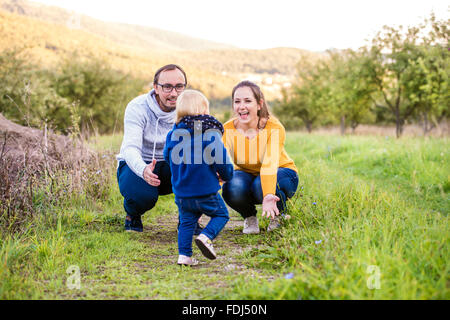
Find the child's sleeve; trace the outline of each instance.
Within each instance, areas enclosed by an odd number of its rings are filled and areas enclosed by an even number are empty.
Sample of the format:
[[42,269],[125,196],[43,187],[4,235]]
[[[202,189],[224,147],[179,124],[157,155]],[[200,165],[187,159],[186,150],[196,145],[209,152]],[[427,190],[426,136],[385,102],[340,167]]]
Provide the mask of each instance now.
[[229,158],[228,152],[222,142],[222,153],[223,155],[222,160],[223,160],[221,164],[216,164],[216,169],[220,176],[223,181],[228,181],[232,179],[234,174],[234,167],[230,157]]
[[214,161],[213,165],[215,172],[217,172],[223,181],[228,181],[232,179],[234,172],[234,167],[230,157],[226,148],[223,141],[223,137],[218,130],[207,131],[207,136],[206,140],[215,140],[207,148],[212,147],[214,150]]
[[172,132],[173,131],[170,131],[167,136],[166,139],[165,148],[164,146],[163,155],[165,160],[169,165],[170,163],[170,159],[169,150],[168,146],[171,138]]

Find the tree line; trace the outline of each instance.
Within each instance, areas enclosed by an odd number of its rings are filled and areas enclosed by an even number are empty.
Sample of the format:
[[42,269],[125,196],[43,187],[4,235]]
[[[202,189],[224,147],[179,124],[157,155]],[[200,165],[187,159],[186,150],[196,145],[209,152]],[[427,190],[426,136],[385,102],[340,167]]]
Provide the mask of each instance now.
[[[103,134],[109,134],[123,131],[123,119],[126,106],[134,97],[149,92],[151,79],[143,79],[113,68],[107,59],[92,56],[87,58],[75,52],[61,58],[59,62],[49,68],[45,68],[33,62],[27,47],[5,49],[0,54],[0,112],[7,118],[19,124],[37,128],[48,127],[59,133],[66,134],[77,132],[87,137],[94,133]],[[198,80],[209,76],[197,72],[192,78],[197,81],[188,86],[202,91],[209,97],[212,108],[220,113],[231,108],[231,98],[227,96],[223,98],[217,97],[212,93],[216,90],[206,83]],[[221,121],[229,120],[230,112],[226,112]],[[227,87],[226,93],[231,92],[232,82]],[[222,85],[218,79],[217,84]]]
[[310,132],[315,126],[340,123],[342,135],[349,126],[353,130],[361,123],[375,123],[379,124],[396,123],[396,136],[400,137],[407,122],[419,121],[422,125],[425,134],[450,116],[450,98],[448,82],[449,72],[449,21],[438,21],[433,14],[420,25],[406,28],[385,26],[376,35],[369,44],[356,50],[328,50],[326,57],[315,61],[303,58],[297,65],[297,80],[290,89],[283,91],[283,98],[275,103],[274,111],[290,129],[303,125]]
[[145,81],[131,77],[110,67],[107,62],[96,58],[84,59],[74,54],[63,60],[51,69],[43,69],[31,63],[25,48],[4,50],[0,55],[0,112],[7,118],[17,123],[34,127],[43,127],[44,124],[57,132],[65,134],[79,129],[83,135],[95,132],[102,134],[121,130],[123,126],[123,114],[127,103],[141,92],[145,85]]
[[[425,134],[444,121],[448,121],[450,101],[448,84],[449,68],[449,21],[439,21],[432,15],[418,26],[405,28],[384,27],[368,45],[356,50],[329,50],[323,58],[313,55],[305,55],[296,66],[297,72],[296,81],[290,89],[283,91],[283,98],[274,102],[274,112],[288,129],[297,129],[302,125],[309,131],[318,126],[340,123],[342,134],[350,127],[354,130],[360,124],[382,124],[395,123],[397,136],[401,136],[405,123],[421,122]],[[133,98],[148,91],[148,81],[115,69],[104,59],[71,53],[50,68],[44,68],[32,63],[26,47],[19,49],[7,49],[0,53],[0,112],[9,119],[17,123],[41,128],[44,124],[58,132],[67,134],[77,127],[84,133],[111,133],[122,130],[125,106]],[[224,111],[223,120],[227,120],[231,115],[231,102],[227,91],[219,96],[211,94],[215,89],[201,81],[197,81],[191,86],[206,93],[215,109]],[[205,79],[212,75],[195,74],[192,79]],[[230,91],[234,82],[226,84]],[[225,85],[216,78],[218,85]]]

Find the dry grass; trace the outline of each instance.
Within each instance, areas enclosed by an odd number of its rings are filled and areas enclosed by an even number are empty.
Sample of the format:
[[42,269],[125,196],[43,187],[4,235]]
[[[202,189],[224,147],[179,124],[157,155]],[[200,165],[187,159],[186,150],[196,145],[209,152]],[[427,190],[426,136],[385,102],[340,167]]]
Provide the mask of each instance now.
[[0,225],[3,231],[16,232],[22,231],[26,223],[34,215],[37,206],[45,206],[50,203],[54,204],[63,199],[74,192],[85,190],[97,194],[99,183],[93,184],[89,182],[92,171],[99,167],[102,160],[96,153],[88,149],[80,140],[51,133],[45,128],[41,130],[18,125],[6,119],[0,113],[0,181]]

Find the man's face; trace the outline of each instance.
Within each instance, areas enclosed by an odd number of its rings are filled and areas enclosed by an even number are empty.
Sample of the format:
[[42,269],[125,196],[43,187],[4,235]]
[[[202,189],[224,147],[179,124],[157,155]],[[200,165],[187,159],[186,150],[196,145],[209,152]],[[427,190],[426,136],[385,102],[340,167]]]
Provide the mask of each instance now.
[[185,85],[185,79],[182,73],[178,68],[173,70],[167,70],[160,73],[159,77],[158,82],[155,86],[155,92],[158,96],[161,109],[166,112],[171,111],[176,108],[176,101],[181,92],[179,92],[174,88],[169,92],[165,92],[162,86],[169,84],[173,86],[180,85]]

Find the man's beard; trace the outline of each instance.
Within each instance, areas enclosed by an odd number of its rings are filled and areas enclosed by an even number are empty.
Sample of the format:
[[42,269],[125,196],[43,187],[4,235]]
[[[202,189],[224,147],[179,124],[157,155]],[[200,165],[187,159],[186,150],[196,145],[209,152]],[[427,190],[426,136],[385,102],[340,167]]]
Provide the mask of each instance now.
[[156,99],[161,109],[165,112],[170,112],[176,109],[176,106],[167,106],[167,105],[163,103],[158,94],[156,94]]

